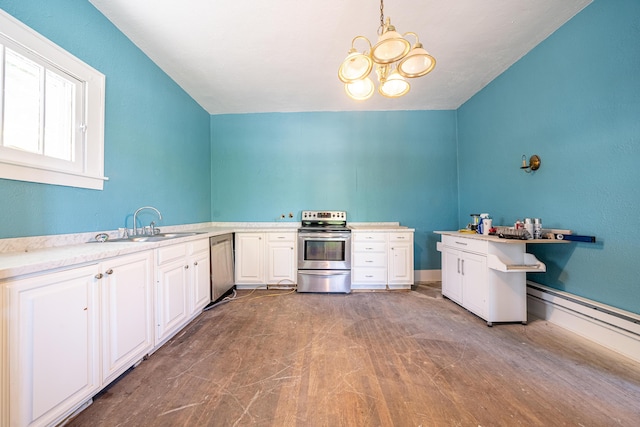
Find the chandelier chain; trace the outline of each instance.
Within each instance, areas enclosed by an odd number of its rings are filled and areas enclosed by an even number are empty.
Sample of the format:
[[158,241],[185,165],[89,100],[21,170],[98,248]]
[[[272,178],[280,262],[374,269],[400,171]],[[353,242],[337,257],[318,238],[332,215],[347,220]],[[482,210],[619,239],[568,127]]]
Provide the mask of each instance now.
[[383,10],[384,6],[383,0],[381,0],[380,3],[380,28],[383,28],[384,26],[384,14]]

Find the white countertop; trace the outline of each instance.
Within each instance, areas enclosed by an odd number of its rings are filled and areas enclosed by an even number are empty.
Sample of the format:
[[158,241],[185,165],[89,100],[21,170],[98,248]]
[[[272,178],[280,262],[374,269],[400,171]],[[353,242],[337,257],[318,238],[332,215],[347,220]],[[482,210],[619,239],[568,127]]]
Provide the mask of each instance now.
[[[0,280],[4,279],[93,262],[97,263],[104,259],[194,240],[235,232],[297,231],[299,224],[294,222],[287,223],[228,223],[223,226],[206,224],[168,227],[160,227],[163,232],[187,231],[200,233],[195,235],[152,242],[109,242],[101,243],[95,242],[94,236],[99,232],[89,233],[80,233],[76,235],[61,235],[57,246],[51,246],[55,236],[45,236],[29,238],[4,239],[4,244],[0,246]],[[111,232],[110,238],[118,237]]]
[[392,231],[405,231],[414,232],[415,230],[406,226],[402,226],[395,222],[373,222],[369,223],[349,223],[347,227],[355,231],[385,232]]
[[507,244],[546,244],[569,243],[568,241],[563,240],[541,239],[533,239],[525,240],[501,238],[495,235],[485,235],[474,233],[455,231],[434,231],[435,234],[446,235],[465,238],[488,241]]

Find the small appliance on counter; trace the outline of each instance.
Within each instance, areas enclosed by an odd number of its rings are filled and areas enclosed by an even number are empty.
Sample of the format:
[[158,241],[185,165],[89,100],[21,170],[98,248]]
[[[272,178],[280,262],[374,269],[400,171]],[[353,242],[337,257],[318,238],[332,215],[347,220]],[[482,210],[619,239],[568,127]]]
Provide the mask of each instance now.
[[480,222],[480,214],[470,214],[471,218],[472,216],[472,222],[467,225],[467,229],[474,231],[477,231],[478,226]]

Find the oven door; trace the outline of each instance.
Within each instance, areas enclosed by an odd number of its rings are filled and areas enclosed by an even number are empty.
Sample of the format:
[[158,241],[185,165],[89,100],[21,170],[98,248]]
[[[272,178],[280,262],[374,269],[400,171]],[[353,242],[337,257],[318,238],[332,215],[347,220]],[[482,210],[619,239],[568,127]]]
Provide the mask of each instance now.
[[298,237],[298,269],[333,270],[351,270],[351,233],[347,232],[319,232],[299,232]]

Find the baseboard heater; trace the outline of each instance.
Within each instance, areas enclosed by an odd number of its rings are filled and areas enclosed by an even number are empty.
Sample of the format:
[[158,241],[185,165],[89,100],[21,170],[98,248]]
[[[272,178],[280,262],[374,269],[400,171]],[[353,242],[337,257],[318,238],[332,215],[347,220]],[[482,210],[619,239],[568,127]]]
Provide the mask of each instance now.
[[534,316],[551,322],[635,360],[640,362],[640,315],[619,309],[527,280],[528,311]]

